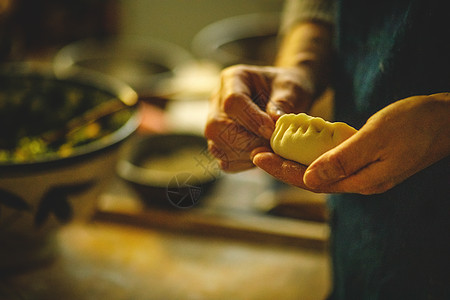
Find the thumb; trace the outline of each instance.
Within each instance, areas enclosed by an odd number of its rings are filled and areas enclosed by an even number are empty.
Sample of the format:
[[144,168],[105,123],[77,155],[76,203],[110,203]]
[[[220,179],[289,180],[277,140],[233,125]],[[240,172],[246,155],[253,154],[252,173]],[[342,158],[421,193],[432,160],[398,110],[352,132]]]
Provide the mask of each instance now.
[[312,98],[311,94],[290,79],[280,76],[273,80],[272,86],[272,90],[269,101],[266,107],[266,111],[272,119],[276,121],[281,115],[288,113],[294,113],[303,112],[308,110],[312,102]]
[[287,100],[283,98],[278,98],[271,97],[270,101],[267,103],[266,110],[267,114],[276,122],[278,118],[287,113],[289,113],[293,112],[293,105]]
[[322,186],[325,186],[348,177],[373,162],[376,157],[375,148],[370,141],[371,139],[363,138],[365,137],[358,132],[357,133],[336,147],[325,153],[313,162],[307,169],[303,178],[304,182],[308,187],[316,189]]

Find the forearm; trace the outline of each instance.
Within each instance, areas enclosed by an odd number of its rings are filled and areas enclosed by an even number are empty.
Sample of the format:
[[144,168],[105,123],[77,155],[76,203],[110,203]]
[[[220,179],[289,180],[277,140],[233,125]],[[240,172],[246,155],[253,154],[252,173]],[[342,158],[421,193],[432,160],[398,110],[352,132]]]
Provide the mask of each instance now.
[[283,36],[278,53],[276,58],[275,65],[281,67],[300,67],[307,71],[311,74],[314,84],[313,90],[315,96],[321,93],[329,82],[333,52],[332,39],[333,32],[332,25],[321,21],[308,20],[299,23],[290,28]]
[[308,66],[312,68],[316,68],[328,66],[332,55],[332,25],[318,21],[308,20],[310,21],[304,21],[295,25],[287,32],[283,35],[275,62],[275,66],[288,67],[292,67],[302,65]]

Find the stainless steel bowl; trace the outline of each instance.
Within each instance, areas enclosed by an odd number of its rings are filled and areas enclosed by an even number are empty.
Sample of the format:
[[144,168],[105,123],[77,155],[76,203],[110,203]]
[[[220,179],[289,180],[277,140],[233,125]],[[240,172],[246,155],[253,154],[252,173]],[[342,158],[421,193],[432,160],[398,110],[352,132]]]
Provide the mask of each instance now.
[[127,83],[141,96],[159,96],[174,93],[168,83],[177,73],[179,68],[193,60],[192,56],[188,51],[177,45],[161,40],[153,38],[133,37],[126,36],[126,37],[120,36],[102,40],[90,39],[78,41],[68,45],[59,50],[54,59],[54,62],[57,72],[61,72],[74,68],[84,68],[112,76],[118,78]]
[[279,13],[254,13],[226,18],[208,25],[195,35],[191,46],[194,54],[199,57],[209,59],[224,66],[228,66],[236,64],[272,65],[275,57],[277,42],[277,36],[280,18]]

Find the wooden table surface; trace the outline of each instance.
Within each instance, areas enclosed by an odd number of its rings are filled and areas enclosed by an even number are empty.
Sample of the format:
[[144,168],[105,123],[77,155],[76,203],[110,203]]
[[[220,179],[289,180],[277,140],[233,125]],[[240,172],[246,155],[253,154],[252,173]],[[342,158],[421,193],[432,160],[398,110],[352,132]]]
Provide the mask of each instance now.
[[281,246],[232,240],[228,239],[174,234],[173,233],[100,222],[87,224],[73,224],[64,228],[59,235],[60,255],[54,262],[39,268],[0,279],[0,299],[31,299],[35,300],[54,299],[78,300],[83,299],[159,299],[163,300],[188,299],[261,300],[288,299],[323,299],[329,287],[329,271],[327,255],[324,250],[303,249],[299,247]]
[[[60,254],[54,261],[46,265],[19,273],[0,276],[0,300],[32,300],[63,299],[68,300],[103,299],[114,300],[125,299],[188,300],[192,299],[227,300],[324,299],[330,287],[330,271],[326,243],[317,243],[328,236],[322,233],[323,224],[306,223],[277,219],[267,219],[266,226],[257,226],[265,222],[263,218],[239,213],[239,219],[227,219],[228,215],[221,213],[219,225],[223,227],[222,233],[228,232],[233,234],[212,234],[207,232],[210,217],[192,211],[180,219],[192,225],[193,220],[202,220],[203,230],[177,230],[177,226],[151,226],[171,215],[154,213],[140,214],[140,218],[151,217],[157,220],[147,224],[119,222],[107,219],[107,210],[102,218],[86,223],[75,223],[67,225],[58,234]],[[292,234],[296,229],[314,232],[304,239],[314,241],[311,248],[308,243],[295,243],[296,235]],[[227,227],[225,220],[239,221],[239,226]],[[259,228],[263,229],[256,232],[260,238],[252,240],[251,231]],[[280,227],[278,231],[264,232],[264,227]],[[269,239],[265,242],[264,238],[280,235],[280,239]],[[255,226],[251,226],[251,220],[255,220]],[[283,232],[283,224],[289,225]],[[241,233],[240,238],[232,238]]]

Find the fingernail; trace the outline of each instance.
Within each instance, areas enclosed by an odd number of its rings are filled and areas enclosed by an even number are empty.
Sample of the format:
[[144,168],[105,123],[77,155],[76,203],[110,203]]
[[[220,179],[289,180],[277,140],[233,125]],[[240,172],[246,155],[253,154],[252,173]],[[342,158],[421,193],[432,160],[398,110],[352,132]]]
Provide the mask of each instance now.
[[262,136],[263,137],[267,139],[270,139],[274,130],[273,128],[265,126],[261,126],[258,131],[259,131],[259,132]]
[[255,158],[259,153],[260,155],[259,151],[258,153],[252,153],[251,158],[252,163],[255,163]]
[[330,165],[326,167],[319,167],[311,169],[306,171],[304,175],[304,181],[306,185],[313,188],[318,187],[322,185],[336,181],[344,176],[341,171],[334,167]]
[[277,109],[275,112],[275,113],[277,116],[281,116],[286,113],[282,110],[281,109]]
[[260,149],[258,148],[253,150],[252,150],[250,154],[250,160],[254,161],[253,160],[254,158],[259,152],[260,154]]
[[263,146],[259,147],[258,147],[254,149],[250,152],[250,158],[253,162],[254,157],[258,154],[264,152],[270,152],[271,150],[270,148]]
[[311,170],[307,170],[304,175],[303,178],[305,185],[311,188],[315,188],[319,187],[322,183],[322,181],[319,176],[317,171]]

